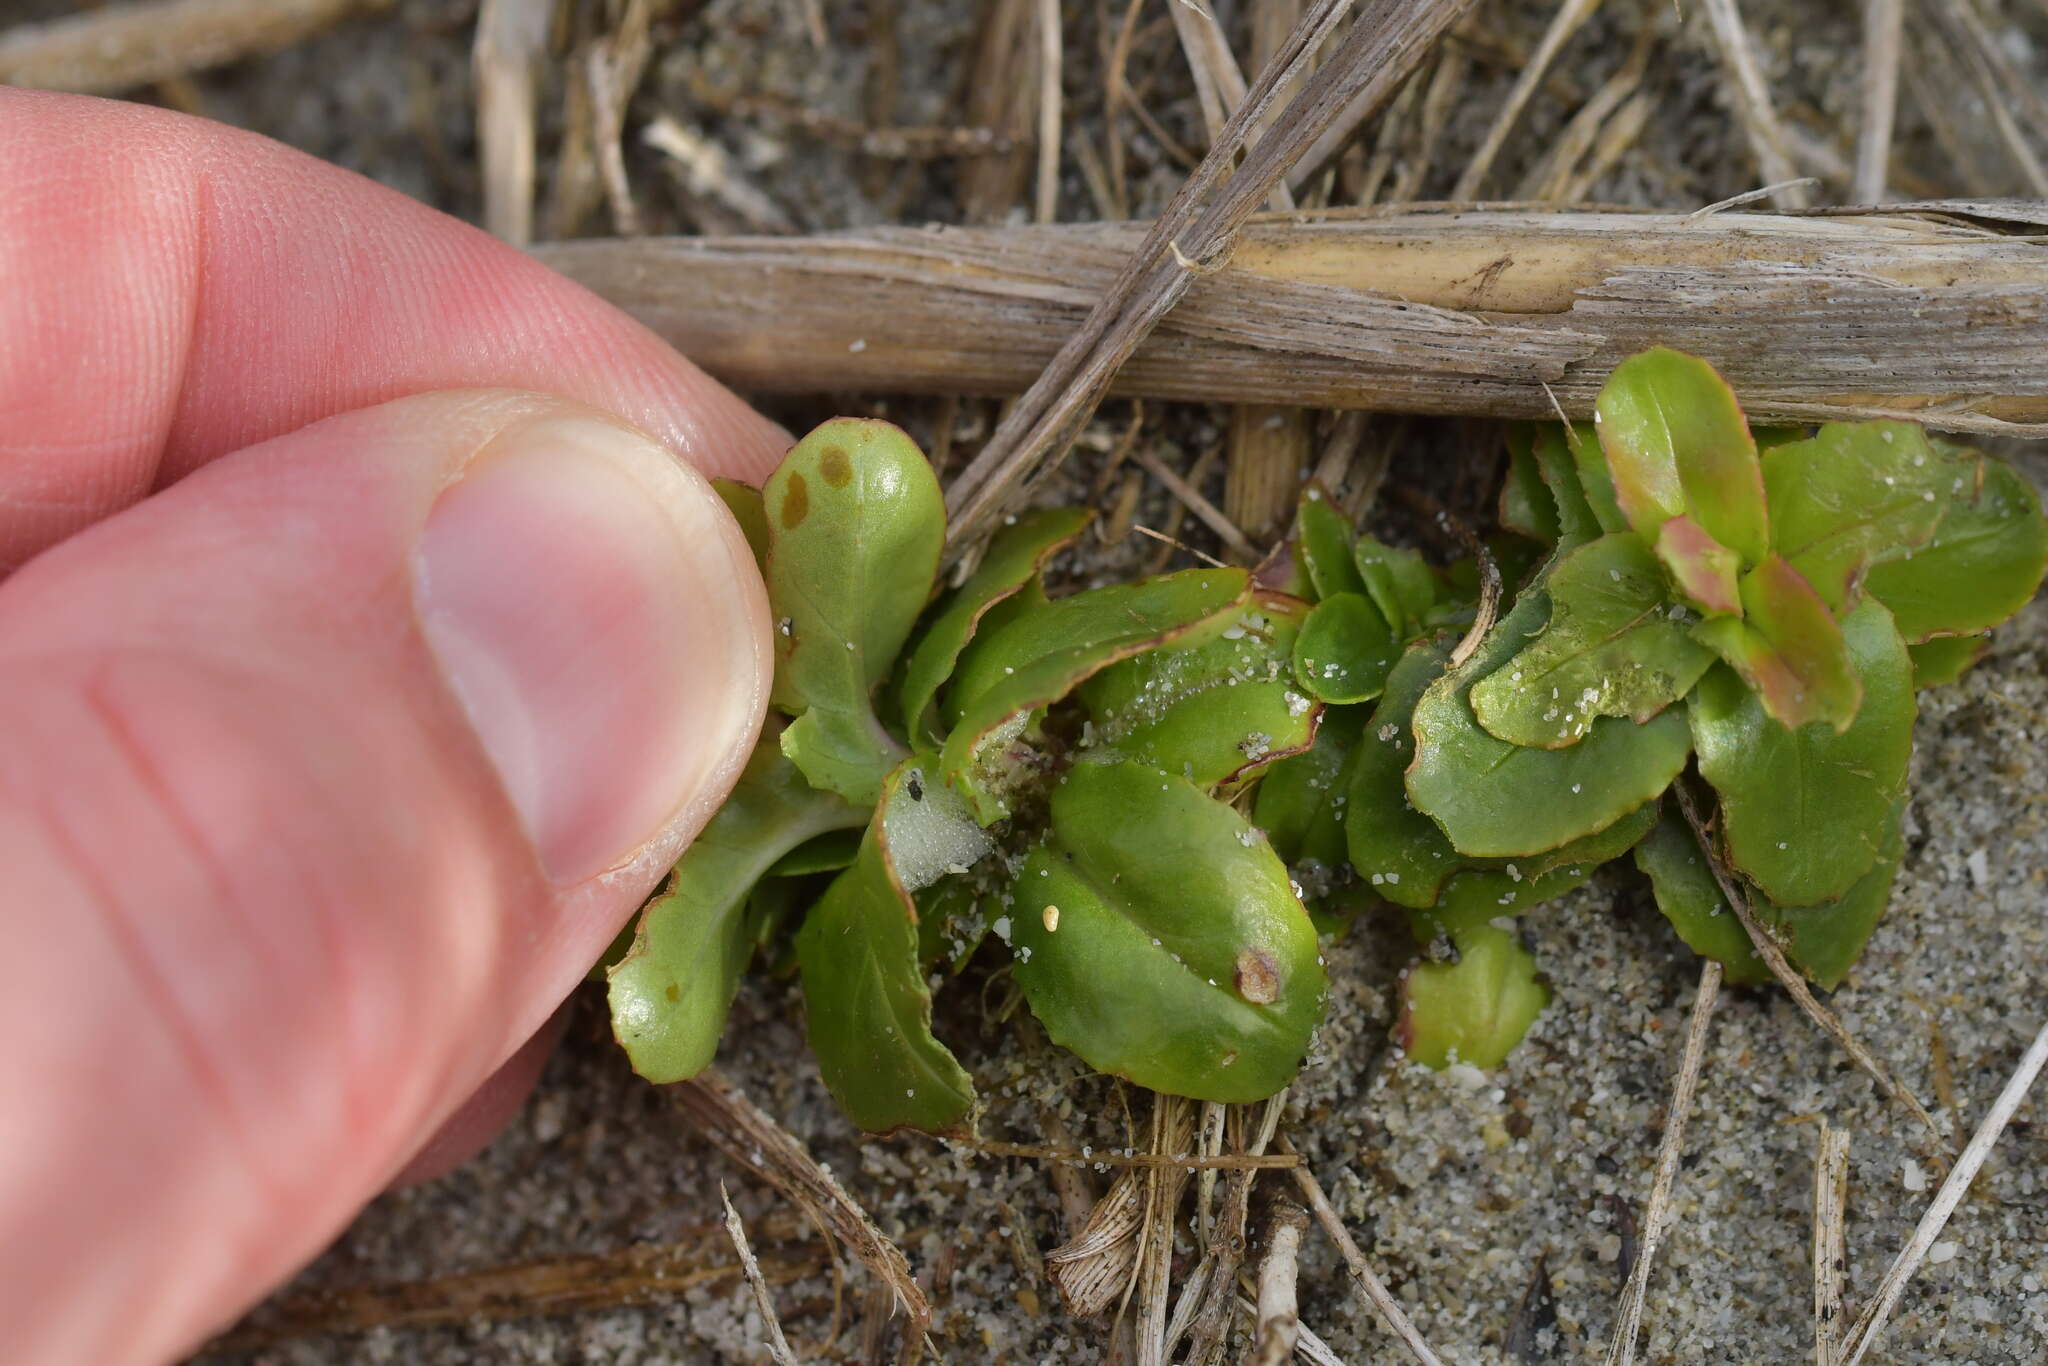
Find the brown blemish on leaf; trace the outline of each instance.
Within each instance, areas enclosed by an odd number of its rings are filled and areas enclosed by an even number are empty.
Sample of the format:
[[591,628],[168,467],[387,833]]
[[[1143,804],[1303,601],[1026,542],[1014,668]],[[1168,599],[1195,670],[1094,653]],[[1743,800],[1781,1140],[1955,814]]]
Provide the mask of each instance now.
[[1250,1003],[1263,1005],[1275,1002],[1280,994],[1281,982],[1279,963],[1270,952],[1261,948],[1245,948],[1236,958],[1234,984],[1240,997]]
[[668,985],[665,994],[667,999],[671,1002],[678,1002],[680,998],[680,991],[678,983],[673,982]]
[[785,496],[781,505],[780,518],[785,529],[794,529],[804,521],[808,513],[808,494],[807,483],[800,473],[792,472],[788,478]]
[[820,456],[820,469],[827,483],[835,489],[845,487],[851,479],[851,466],[848,454],[842,447],[833,446],[824,448]]

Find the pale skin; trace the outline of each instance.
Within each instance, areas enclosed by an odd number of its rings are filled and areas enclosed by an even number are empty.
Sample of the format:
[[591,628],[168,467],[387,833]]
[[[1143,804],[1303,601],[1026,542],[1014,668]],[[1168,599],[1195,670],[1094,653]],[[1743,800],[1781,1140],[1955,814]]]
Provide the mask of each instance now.
[[316,1254],[382,1188],[459,1162],[519,1103],[545,1055],[544,1024],[727,790],[759,727],[770,666],[765,598],[743,542],[701,476],[761,479],[787,437],[625,317],[502,245],[391,192],[253,136],[136,106],[0,89],[0,606],[0,1220],[0,1317],[12,1362],[157,1363],[187,1351]]

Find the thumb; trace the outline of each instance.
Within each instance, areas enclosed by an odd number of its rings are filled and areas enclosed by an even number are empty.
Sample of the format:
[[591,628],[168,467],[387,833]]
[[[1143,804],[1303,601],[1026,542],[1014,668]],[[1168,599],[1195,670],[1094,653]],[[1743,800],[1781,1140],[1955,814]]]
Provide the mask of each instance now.
[[756,736],[770,670],[765,596],[743,538],[705,481],[645,437],[560,400],[504,393],[441,393],[349,413],[224,458],[34,560],[0,588],[0,1052],[0,1313],[16,1362],[151,1362],[188,1348],[321,1248],[469,1093],[539,1027],[722,798]]

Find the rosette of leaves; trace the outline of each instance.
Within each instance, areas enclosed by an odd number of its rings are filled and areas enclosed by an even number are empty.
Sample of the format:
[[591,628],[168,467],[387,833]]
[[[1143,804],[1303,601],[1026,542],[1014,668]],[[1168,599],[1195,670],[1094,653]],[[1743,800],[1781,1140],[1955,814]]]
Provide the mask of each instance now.
[[792,943],[812,1049],[834,1097],[863,1129],[949,1132],[972,1124],[973,1081],[933,1028],[932,989],[994,935],[1009,947],[1013,977],[1051,1037],[1096,1068],[1164,1092],[1233,1103],[1270,1096],[1293,1077],[1321,1014],[1325,983],[1313,925],[1269,841],[1232,804],[1270,763],[1309,748],[1321,707],[1295,680],[1294,658],[1307,604],[1257,589],[1242,570],[1195,570],[1050,597],[1041,571],[1087,524],[1078,510],[1042,510],[1007,525],[962,583],[933,597],[946,521],[933,471],[907,435],[887,423],[846,419],[827,422],[794,447],[762,490],[720,487],[759,557],[777,629],[771,720],[733,792],[644,911],[629,945],[607,973],[615,1032],[637,1071],[655,1082],[689,1078],[711,1062],[743,971]]
[[[1824,987],[1840,983],[1882,913],[1901,854],[1900,824],[1918,688],[1954,679],[1983,652],[1986,632],[2024,604],[2041,584],[2048,536],[2035,490],[2009,466],[1900,422],[1834,423],[1814,432],[1752,432],[1730,388],[1704,361],[1659,348],[1619,365],[1598,397],[1596,423],[1541,428],[1512,444],[1500,522],[1545,554],[1482,637],[1455,646],[1407,608],[1397,627],[1386,594],[1360,591],[1343,564],[1349,529],[1305,504],[1297,543],[1316,601],[1302,635],[1304,652],[1324,612],[1357,619],[1343,647],[1318,644],[1301,680],[1345,683],[1316,750],[1271,775],[1259,811],[1282,848],[1322,860],[1341,848],[1370,892],[1405,910],[1430,956],[1405,976],[1399,1039],[1423,1062],[1495,1065],[1526,1031],[1548,995],[1514,929],[1514,915],[1585,881],[1601,863],[1633,850],[1661,909],[1684,939],[1744,982],[1768,977],[1716,886],[1707,852],[1662,799],[1692,762],[1714,795],[1713,848],[1794,965]],[[1382,673],[1391,632],[1399,657]],[[1372,698],[1363,721],[1343,714]],[[1322,803],[1282,800],[1312,790]]]

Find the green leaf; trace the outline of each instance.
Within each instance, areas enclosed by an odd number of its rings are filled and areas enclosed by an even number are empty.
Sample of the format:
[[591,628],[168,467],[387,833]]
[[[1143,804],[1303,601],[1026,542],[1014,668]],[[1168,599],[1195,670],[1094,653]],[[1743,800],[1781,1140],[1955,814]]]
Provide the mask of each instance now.
[[1633,533],[1613,533],[1565,555],[1544,584],[1552,605],[1547,627],[1513,657],[1473,685],[1469,701],[1478,722],[1495,737],[1518,746],[1561,748],[1579,743],[1599,717],[1626,717],[1644,723],[1681,698],[1713,662],[1713,653],[1690,637],[1688,623],[1674,617],[1662,571],[1641,538]]
[[1865,694],[1854,723],[1839,734],[1823,723],[1788,729],[1772,720],[1762,702],[1724,668],[1710,672],[1695,692],[1689,708],[1701,772],[1721,797],[1720,835],[1733,865],[1771,900],[1785,906],[1809,905],[1841,897],[1880,855],[1891,810],[1902,798],[1916,712],[1909,657],[1884,605],[1868,597],[1844,622],[1849,652]]
[[646,906],[629,950],[609,971],[609,1000],[615,1034],[639,1075],[663,1084],[693,1076],[711,1061],[756,934],[745,908],[749,891],[785,854],[830,831],[859,828],[868,814],[830,793],[812,790],[780,751],[773,734],[765,734],[726,801],[686,851],[664,889]]
[[1816,436],[1775,447],[1765,454],[1763,465],[1776,549],[1836,613],[1847,611],[1871,566],[1924,548],[1934,534],[1947,505],[1950,483],[1969,463],[1935,450],[1917,424],[1893,421],[1825,424]]
[[1266,833],[1276,853],[1290,868],[1310,860],[1333,870],[1348,861],[1343,820],[1352,762],[1360,745],[1368,714],[1364,707],[1325,707],[1310,750],[1281,760],[1266,771],[1257,788],[1252,820]]
[[964,969],[989,932],[991,918],[982,894],[971,881],[962,877],[944,877],[914,897],[917,912],[920,962],[928,969],[936,967],[952,977]]
[[1912,662],[1916,690],[1953,683],[1983,658],[1991,644],[1987,634],[1955,637],[1941,637],[1908,646]]
[[1739,583],[1740,561],[1736,553],[1712,538],[1691,517],[1683,515],[1667,519],[1658,530],[1654,551],[1682,598],[1705,615],[1739,615],[1743,612]]
[[840,829],[817,836],[786,854],[767,870],[765,876],[773,878],[799,877],[842,870],[855,862],[862,837],[858,829]]
[[1488,926],[1470,932],[1454,963],[1420,963],[1408,969],[1401,982],[1401,1009],[1395,1032],[1396,1041],[1411,1059],[1437,1070],[1458,1062],[1485,1069],[1500,1066],[1550,1000],[1549,987],[1538,978],[1534,959],[1513,934]]
[[1764,902],[1753,907],[1760,921],[1770,928],[1792,963],[1823,989],[1834,990],[1855,965],[1889,902],[1891,890],[1903,856],[1899,807],[1890,813],[1876,861],[1840,898],[1812,906],[1784,907]]
[[1744,576],[1740,587],[1745,616],[1710,618],[1694,627],[1695,637],[1716,651],[1758,696],[1765,710],[1783,726],[1794,728],[1822,721],[1841,731],[1854,721],[1861,699],[1861,687],[1840,624],[1811,586],[1775,552]]
[[1487,859],[1458,852],[1435,822],[1411,805],[1402,781],[1412,753],[1412,720],[1416,704],[1444,672],[1450,646],[1439,640],[1418,642],[1401,659],[1353,757],[1345,811],[1345,833],[1350,861],[1372,890],[1397,905],[1417,909],[1447,906],[1440,919],[1484,906],[1480,921],[1556,896],[1583,881],[1600,864],[1624,852],[1647,831],[1655,813],[1646,805],[1583,837],[1537,854]]
[[1425,942],[1444,932],[1456,939],[1463,929],[1509,917],[1566,894],[1589,881],[1599,867],[1633,849],[1655,826],[1659,803],[1652,800],[1598,832],[1545,853],[1516,860],[1480,860],[1458,855],[1462,867],[1445,882],[1434,906],[1410,909],[1411,926]]
[[755,487],[726,478],[713,478],[710,483],[740,527],[753,554],[756,564],[765,570],[769,544],[769,535],[762,493]]
[[1526,590],[1468,660],[1430,685],[1415,707],[1413,726],[1417,752],[1404,780],[1410,801],[1438,824],[1458,851],[1475,856],[1512,858],[1549,851],[1606,828],[1664,790],[1685,764],[1691,743],[1683,713],[1673,708],[1642,725],[1611,716],[1595,720],[1579,743],[1555,750],[1515,746],[1488,733],[1476,720],[1468,696],[1474,682],[1498,670],[1542,629],[1549,611],[1547,595],[1539,589]]
[[1365,595],[1348,591],[1325,596],[1309,614],[1295,642],[1292,672],[1303,688],[1323,702],[1343,704],[1366,702],[1378,696],[1401,648],[1383,614]]
[[1294,1078],[1322,1012],[1326,983],[1312,923],[1289,885],[1287,872],[1264,838],[1236,812],[1182,780],[1138,764],[1078,765],[1052,793],[1050,834],[1027,858],[1018,876],[1012,908],[1015,978],[1051,1037],[1094,1067],[1155,1090],[1221,1102],[1250,1102],[1271,1095]]
[[1612,475],[1599,441],[1595,424],[1575,423],[1559,428],[1558,440],[1567,448],[1583,498],[1596,523],[1592,536],[1631,530],[1630,523],[1619,507]]
[[979,627],[989,622],[989,610],[1015,595],[1036,578],[1046,561],[1082,533],[1093,514],[1087,509],[1051,508],[1027,513],[999,532],[991,541],[978,567],[965,583],[944,598],[918,634],[904,661],[898,693],[897,714],[909,735],[920,738],[931,733],[933,701]]
[[1558,506],[1545,482],[1542,469],[1534,453],[1534,430],[1518,424],[1510,429],[1507,472],[1499,498],[1498,519],[1502,527],[1528,538],[1553,546],[1559,541],[1560,525]]
[[963,711],[945,744],[942,761],[947,783],[961,790],[984,825],[1006,816],[1014,790],[1031,775],[1027,757],[1012,752],[1033,716],[1112,663],[1169,642],[1206,624],[1226,625],[1248,601],[1249,577],[1240,570],[1192,570],[1133,583],[1101,587],[1038,605],[974,640],[954,675],[955,702]]
[[1757,450],[1741,408],[1725,381],[1704,361],[1661,346],[1631,357],[1616,367],[1596,400],[1599,438],[1613,480],[1618,505],[1633,529],[1652,542],[1665,520],[1687,514],[1714,540],[1736,551],[1745,566],[1757,564],[1769,550],[1769,522]]
[[[1612,510],[1612,492],[1596,442],[1580,442],[1561,425],[1543,424],[1536,429],[1531,449],[1541,477],[1556,507],[1560,548],[1595,539],[1607,531],[1591,501],[1581,478],[1578,451],[1585,450],[1607,504]],[[1616,530],[1627,529],[1617,510],[1611,511]]]
[[959,1132],[975,1104],[973,1081],[931,1030],[931,996],[920,960],[919,925],[912,894],[978,858],[992,846],[958,799],[940,784],[929,755],[909,758],[886,778],[880,804],[855,864],[837,876],[796,936],[810,1042],[824,1080],[851,1121],[872,1133],[911,1127],[929,1133]]
[[1368,535],[1360,535],[1352,554],[1367,595],[1400,639],[1408,639],[1419,633],[1430,613],[1443,597],[1440,579],[1419,552],[1410,549],[1389,546]]
[[1316,601],[1344,592],[1365,592],[1364,581],[1360,578],[1352,557],[1353,530],[1349,522],[1330,502],[1327,494],[1318,484],[1310,483],[1302,491],[1297,514],[1297,543]]
[[1936,449],[1956,464],[1944,493],[1947,507],[1930,543],[1910,556],[1875,565],[1866,577],[1864,588],[1891,608],[1903,636],[1912,644],[1943,636],[1978,634],[2000,623],[2026,604],[2040,587],[2048,560],[2048,523],[2044,523],[2039,495],[2025,476],[2004,463],[1968,449],[1941,444]]
[[763,491],[769,531],[767,578],[772,612],[778,617],[773,704],[797,719],[783,734],[784,750],[812,782],[865,805],[874,802],[883,777],[905,753],[872,712],[872,692],[888,671],[925,603],[944,534],[943,502],[931,467],[907,435],[885,422],[838,418],[817,428],[787,454]]
[[1241,781],[1279,758],[1305,750],[1313,740],[1318,708],[1295,684],[1289,661],[1308,605],[1296,598],[1262,592],[1233,614],[1220,616],[1168,643],[1111,664],[1081,685],[1076,695],[1090,718],[1080,752],[1090,761],[1129,760],[1175,772],[1204,789]]
[[1673,811],[1666,811],[1654,830],[1634,850],[1636,865],[1649,877],[1656,906],[1688,946],[1702,956],[1722,963],[1729,984],[1744,985],[1770,981],[1773,973],[1757,955],[1738,916],[1721,895],[1707,856],[1682,818]]

